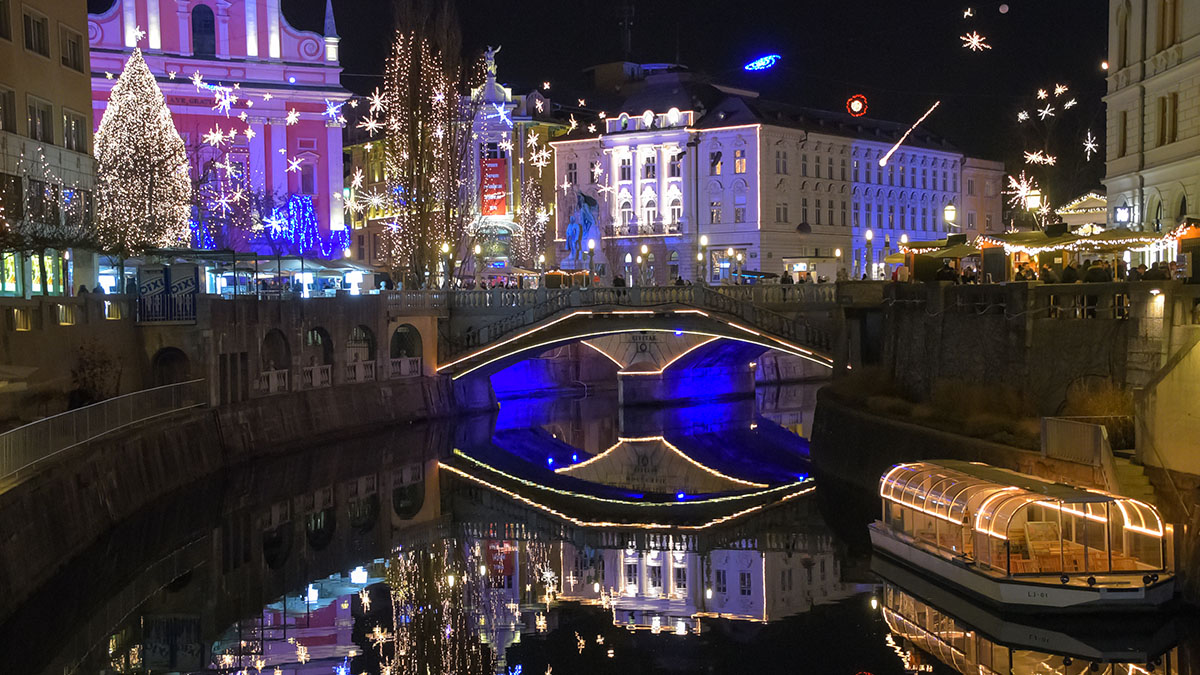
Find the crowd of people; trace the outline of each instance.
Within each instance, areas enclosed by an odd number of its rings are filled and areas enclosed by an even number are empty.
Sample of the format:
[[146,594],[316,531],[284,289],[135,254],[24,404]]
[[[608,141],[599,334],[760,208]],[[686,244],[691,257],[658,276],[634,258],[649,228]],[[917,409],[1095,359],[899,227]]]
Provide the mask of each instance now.
[[[1115,262],[1098,258],[1079,261],[1071,260],[1059,271],[1047,263],[1036,265],[1027,262],[1018,264],[1013,275],[1012,281],[1038,282],[1050,284],[1069,283],[1100,283],[1116,281],[1164,281],[1183,278],[1183,271],[1176,262],[1155,262],[1151,265],[1141,264],[1129,270],[1119,257]],[[969,264],[960,270],[951,265],[949,260],[944,260],[933,276],[933,280],[965,284],[987,283],[991,281]],[[892,273],[891,281],[904,283],[913,280],[910,270],[906,265],[899,265]]]

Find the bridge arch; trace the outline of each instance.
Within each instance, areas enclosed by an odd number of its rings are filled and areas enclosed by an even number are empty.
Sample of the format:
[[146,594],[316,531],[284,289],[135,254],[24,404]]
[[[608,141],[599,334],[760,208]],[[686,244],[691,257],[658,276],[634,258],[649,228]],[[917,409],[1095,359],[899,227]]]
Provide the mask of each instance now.
[[174,347],[163,347],[154,354],[151,364],[152,380],[152,386],[161,386],[190,380],[190,359],[181,349]]
[[282,331],[278,329],[271,329],[264,335],[260,349],[260,357],[263,371],[268,371],[289,369],[291,364],[291,356],[289,344]]

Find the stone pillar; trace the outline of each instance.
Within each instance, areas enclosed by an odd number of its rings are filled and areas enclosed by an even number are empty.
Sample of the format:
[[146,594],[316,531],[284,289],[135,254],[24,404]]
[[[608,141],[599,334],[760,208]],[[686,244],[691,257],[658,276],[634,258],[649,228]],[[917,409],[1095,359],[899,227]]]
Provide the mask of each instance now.
[[157,51],[161,49],[161,26],[159,0],[147,0],[147,24],[148,49]]
[[216,43],[216,55],[218,58],[225,59],[229,58],[229,12],[228,3],[218,2],[215,17]]
[[276,200],[285,200],[288,193],[288,183],[286,171],[287,127],[285,119],[271,119],[270,124],[270,158],[268,164],[270,168],[270,179],[267,183],[267,187],[276,190]]
[[610,163],[609,178],[610,191],[612,204],[612,219],[615,228],[620,227],[620,205],[619,192],[620,186],[619,177],[619,158],[615,148],[609,152]]
[[330,197],[327,207],[329,215],[329,228],[331,232],[345,229],[343,202],[343,190],[344,182],[343,171],[342,128],[340,123],[336,121],[326,122],[326,131],[327,135],[326,146],[327,157],[325,163]]
[[177,7],[177,14],[179,38],[179,50],[181,55],[190,56],[193,52],[191,41],[190,18],[188,10],[188,6],[184,3],[180,3]]
[[641,199],[642,177],[642,154],[640,145],[632,148],[633,155],[631,165],[633,186],[632,190],[633,196],[633,201],[634,221],[638,224],[640,233],[642,208]]
[[253,189],[263,190],[269,186],[266,174],[266,156],[267,152],[266,143],[267,118],[251,117],[247,120],[255,136],[249,140],[248,165],[248,182]]
[[246,46],[246,55],[253,58],[258,57],[259,53],[258,44],[258,1],[246,1],[245,6]]
[[668,172],[668,159],[670,155],[670,151],[667,147],[659,146],[658,151],[656,174],[657,181],[656,194],[659,220],[664,223],[664,229],[667,221],[667,216],[666,193],[665,189],[666,181],[666,176]]

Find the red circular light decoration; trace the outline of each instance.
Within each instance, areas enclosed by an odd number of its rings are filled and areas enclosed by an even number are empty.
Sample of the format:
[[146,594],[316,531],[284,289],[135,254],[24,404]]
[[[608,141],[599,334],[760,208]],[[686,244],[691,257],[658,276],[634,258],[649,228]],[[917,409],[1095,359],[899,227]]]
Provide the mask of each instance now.
[[856,94],[849,98],[846,103],[846,108],[848,113],[855,117],[863,116],[866,113],[868,106],[866,97],[860,94]]

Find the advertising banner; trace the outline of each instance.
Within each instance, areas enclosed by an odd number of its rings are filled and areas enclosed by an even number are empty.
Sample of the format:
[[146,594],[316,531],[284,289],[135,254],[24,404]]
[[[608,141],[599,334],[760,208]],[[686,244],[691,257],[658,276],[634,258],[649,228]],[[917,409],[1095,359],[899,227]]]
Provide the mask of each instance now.
[[503,216],[507,214],[506,203],[506,195],[508,190],[507,171],[507,160],[502,158],[483,158],[481,162],[481,210],[483,216]]

